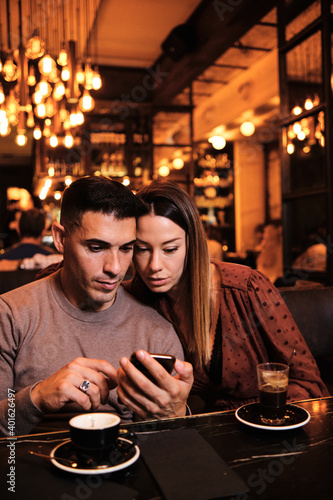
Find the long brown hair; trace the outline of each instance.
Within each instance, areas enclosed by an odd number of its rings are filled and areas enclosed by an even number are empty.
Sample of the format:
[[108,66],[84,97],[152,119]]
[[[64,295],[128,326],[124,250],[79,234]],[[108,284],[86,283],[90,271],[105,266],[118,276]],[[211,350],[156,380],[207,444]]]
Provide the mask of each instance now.
[[155,181],[139,190],[137,194],[138,198],[146,204],[150,213],[168,218],[182,228],[187,236],[187,253],[183,276],[187,280],[189,293],[191,293],[191,301],[192,309],[191,313],[193,335],[188,341],[187,349],[192,358],[201,365],[207,365],[210,357],[209,346],[210,312],[210,271],[209,256],[205,231],[196,207],[187,193],[177,185],[169,181]]

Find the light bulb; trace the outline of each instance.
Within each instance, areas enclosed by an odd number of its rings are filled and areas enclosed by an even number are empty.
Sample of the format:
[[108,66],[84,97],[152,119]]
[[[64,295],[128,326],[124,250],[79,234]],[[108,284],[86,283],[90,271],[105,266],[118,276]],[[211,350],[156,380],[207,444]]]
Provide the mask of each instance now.
[[214,149],[219,150],[223,149],[226,145],[226,141],[224,137],[220,136],[213,136],[211,143],[214,148]]
[[68,110],[63,106],[61,106],[59,113],[60,122],[63,122],[68,118],[69,114]]
[[[55,84],[54,88],[54,92],[53,95],[56,94],[62,98],[64,96],[65,92],[65,88],[64,83],[60,80]],[[59,100],[61,99],[56,99]]]
[[28,114],[27,120],[26,125],[27,123],[27,127],[31,128],[34,127],[35,123],[33,114],[32,109]]
[[54,116],[57,110],[57,108],[56,104],[52,98],[50,98],[52,97],[48,98],[45,104],[45,112],[46,116],[50,117]]
[[42,135],[42,133],[40,127],[37,125],[34,130],[33,133],[33,137],[37,140],[41,139]]
[[71,127],[76,127],[78,125],[77,120],[77,115],[75,111],[72,111],[69,117],[69,119]]
[[297,105],[293,108],[292,112],[294,115],[298,115],[302,113],[302,108],[299,106]]
[[50,146],[54,148],[58,146],[58,139],[56,135],[54,134],[52,134],[49,139],[50,145]]
[[84,115],[80,110],[76,112],[77,121],[77,125],[82,125],[84,123],[85,117],[84,119]]
[[183,159],[178,157],[179,158],[174,158],[172,162],[173,167],[177,170],[179,170],[183,168],[184,164],[184,163]]
[[79,101],[79,106],[82,112],[87,112],[91,111],[94,108],[95,104],[95,102],[93,98],[90,95],[88,91],[89,90],[85,90],[82,96]]
[[301,123],[296,122],[293,126],[293,130],[296,135],[297,135],[301,132],[302,128],[300,124]]
[[63,68],[61,72],[61,79],[64,81],[68,81],[70,78],[70,72],[68,66],[67,66],[63,67]]
[[57,63],[61,66],[66,66],[67,64],[67,53],[65,49],[62,49],[59,53],[58,60],[57,58]]
[[56,65],[55,61],[53,60],[51,56],[47,54],[39,61],[38,66],[39,70],[42,75],[47,77],[48,76],[53,72]]
[[0,104],[2,104],[5,100],[5,95],[4,93],[2,84],[0,82]]
[[70,133],[66,133],[65,138],[64,136],[64,141],[63,141],[66,148],[70,148],[72,147],[74,143],[74,139],[72,135]]
[[26,45],[26,50],[25,55],[30,59],[36,59],[42,56],[45,52],[45,45],[43,41],[37,36],[32,36],[28,41]]
[[79,61],[76,66],[76,73],[75,75],[77,83],[83,85],[84,83],[85,76],[84,73],[82,66],[82,63]]
[[246,121],[242,123],[240,127],[240,130],[243,135],[247,137],[252,136],[255,131],[255,127],[253,123],[249,121]]
[[50,84],[43,78],[36,86],[35,92],[40,92],[43,97],[49,96],[52,90],[52,88]]
[[313,103],[311,99],[309,98],[307,98],[304,104],[305,109],[308,110],[312,109],[313,107]]
[[16,80],[18,76],[17,71],[17,67],[14,63],[12,58],[8,57],[3,67],[3,76],[6,81],[11,82]]
[[125,186],[129,186],[130,182],[130,180],[128,176],[125,176],[123,179],[122,184]]
[[27,80],[27,84],[32,87],[36,85],[36,79],[34,71],[34,68],[31,66],[29,70],[29,72]]
[[102,84],[101,76],[100,75],[97,69],[98,68],[95,68],[92,80],[92,87],[94,90],[98,90],[101,88]]
[[16,137],[15,141],[18,146],[24,146],[27,142],[27,137],[23,134],[18,134]]
[[4,109],[0,109],[0,124],[6,121],[8,122],[6,112]]
[[170,170],[168,166],[167,165],[163,165],[159,168],[158,172],[161,177],[166,177],[170,174]]
[[39,103],[35,108],[35,115],[39,118],[45,118],[46,114],[46,110],[45,105],[44,103]]
[[88,61],[85,65],[85,70],[84,74],[85,78],[84,86],[86,90],[91,90],[93,87],[92,80],[93,82],[94,73],[89,62]]
[[45,126],[43,130],[43,134],[45,137],[50,138],[51,134],[51,132],[50,127],[46,126]]
[[37,105],[41,103],[43,100],[43,96],[40,91],[39,93],[38,91],[36,92],[34,92],[33,96],[32,94],[32,99],[33,103]]
[[290,142],[287,146],[287,153],[289,154],[293,154],[295,149],[294,145],[291,143]]
[[3,137],[8,136],[11,130],[11,128],[10,130],[8,119],[6,122],[2,122],[0,125],[0,135]]

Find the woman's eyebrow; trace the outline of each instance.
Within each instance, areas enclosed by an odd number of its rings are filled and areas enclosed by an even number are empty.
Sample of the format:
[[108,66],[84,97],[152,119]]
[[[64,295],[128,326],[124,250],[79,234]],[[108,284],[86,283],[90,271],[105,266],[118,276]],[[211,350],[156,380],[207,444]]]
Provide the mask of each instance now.
[[[172,243],[177,241],[181,239],[181,237],[178,237],[162,242],[163,245],[166,244]],[[137,238],[136,242],[140,242],[141,243],[146,244],[148,245],[149,243],[137,237]]]

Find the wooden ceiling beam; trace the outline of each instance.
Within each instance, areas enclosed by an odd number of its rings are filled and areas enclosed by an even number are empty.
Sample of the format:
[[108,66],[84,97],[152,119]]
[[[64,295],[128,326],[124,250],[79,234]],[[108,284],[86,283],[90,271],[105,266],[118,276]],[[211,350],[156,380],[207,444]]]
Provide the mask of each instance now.
[[263,18],[272,8],[276,6],[277,0],[256,0],[254,9],[253,1],[247,0],[232,2],[217,0],[210,1],[204,0],[189,18],[186,24],[192,27],[195,34],[196,44],[194,49],[186,54],[178,61],[174,61],[168,54],[164,53],[157,61],[153,69],[158,72],[161,80],[156,82],[156,86],[153,92],[153,99],[155,103],[161,104],[168,103],[194,80],[208,67],[214,63],[228,48],[234,44],[251,28]]

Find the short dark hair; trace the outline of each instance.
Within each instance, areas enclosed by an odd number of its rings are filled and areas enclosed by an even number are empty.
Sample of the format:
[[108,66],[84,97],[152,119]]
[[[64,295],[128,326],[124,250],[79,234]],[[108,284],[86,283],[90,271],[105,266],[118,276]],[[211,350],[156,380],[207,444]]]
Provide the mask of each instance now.
[[146,211],[144,204],[133,194],[131,190],[119,182],[103,176],[87,176],[78,179],[65,189],[63,196],[61,207],[61,216],[60,220],[61,224],[67,228],[74,226],[80,226],[83,214],[88,211],[97,212],[101,212],[105,214],[113,214],[115,218],[119,220],[144,215]]
[[34,208],[35,209],[30,209],[22,212],[19,221],[19,229],[21,237],[30,237],[37,238],[41,236],[43,231],[45,228],[45,215],[41,210]]

